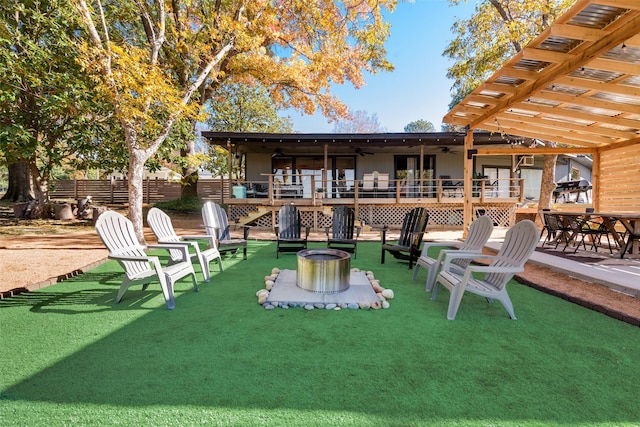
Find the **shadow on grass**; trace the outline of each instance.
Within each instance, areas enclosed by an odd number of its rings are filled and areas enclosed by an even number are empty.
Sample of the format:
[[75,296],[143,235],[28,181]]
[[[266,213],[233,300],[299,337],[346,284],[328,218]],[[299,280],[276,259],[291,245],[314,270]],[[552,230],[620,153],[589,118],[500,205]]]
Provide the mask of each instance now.
[[[149,409],[170,419],[178,410],[198,414],[211,410],[255,417],[266,413],[294,411],[301,415],[295,421],[318,425],[318,416],[323,413],[328,424],[340,421],[329,414],[356,413],[386,425],[430,424],[501,425],[632,423],[640,422],[640,410],[635,402],[640,378],[636,356],[640,350],[640,330],[518,284],[509,284],[519,321],[511,321],[499,304],[490,305],[482,298],[464,299],[457,321],[449,322],[445,317],[448,296],[445,292],[433,303],[424,292],[424,271],[419,282],[413,282],[405,263],[389,261],[383,266],[379,264],[379,243],[361,243],[351,266],[373,271],[385,287],[393,289],[396,295],[388,310],[265,310],[257,305],[255,294],[272,267],[295,268],[295,253],[276,260],[274,242],[250,242],[249,260],[225,257],[225,272],[214,271],[211,283],[200,283],[200,293],[194,293],[186,280],[176,286],[176,310],[166,311],[159,287],[127,292],[121,305],[112,305],[119,284],[118,267],[111,261],[88,273],[52,287],[17,304],[0,301],[2,323],[22,321],[35,330],[15,330],[11,337],[3,337],[5,348],[5,363],[19,360],[20,354],[48,337],[48,352],[32,352],[32,371],[1,382],[0,401],[26,404],[35,414],[53,417],[61,405],[77,411],[94,411],[101,406],[124,408],[116,416],[122,424],[134,423],[130,413]],[[250,418],[236,418],[247,423]]]

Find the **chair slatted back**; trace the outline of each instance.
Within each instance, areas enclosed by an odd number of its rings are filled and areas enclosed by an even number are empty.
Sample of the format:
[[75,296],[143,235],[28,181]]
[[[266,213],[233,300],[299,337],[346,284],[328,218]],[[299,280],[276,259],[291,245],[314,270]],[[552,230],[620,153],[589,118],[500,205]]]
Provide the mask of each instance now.
[[298,209],[293,205],[283,205],[278,214],[279,230],[279,239],[301,239],[301,215]]
[[[538,229],[534,222],[526,219],[518,222],[508,230],[505,236],[504,241],[499,251],[491,265],[501,267],[523,267],[533,252],[539,240]],[[513,275],[513,273],[488,273],[483,280],[499,289],[503,288]]]
[[366,172],[363,176],[362,185],[362,190],[367,191],[373,191],[375,182],[374,178],[374,174],[366,174]]
[[332,238],[335,240],[353,240],[355,220],[355,213],[352,208],[345,206],[338,206],[333,210],[332,221]]
[[[137,240],[132,222],[122,215],[114,211],[106,211],[99,216],[95,226],[97,233],[108,250],[110,255],[127,256],[146,256],[144,251],[145,246],[141,245]],[[121,263],[127,276],[131,278],[151,270],[148,262],[144,261],[122,261]]]
[[[227,215],[224,209],[219,205],[213,202],[209,201],[203,205],[202,212],[203,220],[208,233],[216,236],[219,241],[231,240],[231,237]],[[213,230],[217,230],[217,234],[212,231]]]
[[[461,251],[477,251],[483,248],[493,232],[493,221],[487,214],[479,217],[470,225],[468,234],[466,239],[459,245],[458,249]],[[462,258],[457,258],[451,262],[464,269],[471,263],[472,259]]]
[[378,190],[382,190],[385,191],[389,189],[389,174],[387,173],[381,173],[378,175],[377,188]]
[[[164,243],[169,242],[179,242],[180,238],[174,230],[171,219],[164,211],[154,207],[149,210],[147,217],[147,223],[152,230],[158,241]],[[172,261],[176,261],[182,259],[182,251],[175,249],[170,249],[169,251]]]
[[428,211],[424,208],[420,207],[413,209],[406,214],[404,218],[398,242],[398,246],[413,247],[419,247],[421,243],[428,221]]

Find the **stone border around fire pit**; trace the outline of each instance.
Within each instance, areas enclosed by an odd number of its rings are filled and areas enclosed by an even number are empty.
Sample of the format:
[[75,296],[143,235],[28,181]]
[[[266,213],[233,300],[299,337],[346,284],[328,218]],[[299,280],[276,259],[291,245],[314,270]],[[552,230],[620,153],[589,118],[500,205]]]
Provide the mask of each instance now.
[[279,268],[273,268],[271,274],[264,277],[265,288],[258,290],[256,294],[258,300],[258,304],[262,306],[267,310],[272,310],[278,307],[285,309],[298,307],[302,307],[306,310],[323,309],[331,310],[352,309],[373,309],[390,308],[389,300],[394,299],[394,294],[393,290],[384,288],[380,285],[380,281],[376,279],[372,271],[363,271],[357,268],[351,268],[349,272],[356,273],[361,272],[365,274],[367,280],[378,298],[378,301],[371,302],[327,303],[316,302],[314,303],[295,301],[269,301],[269,296],[271,291],[276,284],[279,275],[281,271]]

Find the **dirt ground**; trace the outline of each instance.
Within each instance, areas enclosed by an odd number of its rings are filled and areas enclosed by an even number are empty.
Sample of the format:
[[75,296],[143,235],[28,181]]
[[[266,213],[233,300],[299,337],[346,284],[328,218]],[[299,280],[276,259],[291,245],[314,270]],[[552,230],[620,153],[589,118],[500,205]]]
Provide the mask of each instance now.
[[[106,258],[107,252],[89,221],[38,221],[16,220],[5,211],[0,217],[0,297],[10,297],[14,289],[18,292],[37,289],[91,269]],[[524,272],[518,276],[518,280],[526,284],[557,296],[602,312],[615,318],[640,326],[640,300],[636,298],[616,292],[602,286],[579,280],[549,269],[533,265],[527,265]],[[190,215],[173,214],[171,219],[178,234],[202,234],[201,219],[198,214]],[[273,239],[275,235],[269,230],[252,229],[250,238],[263,239]],[[371,231],[362,235],[361,240],[379,240],[379,233]],[[145,227],[147,242],[155,244],[155,239],[149,229]],[[324,240],[324,234],[312,233],[309,240]]]

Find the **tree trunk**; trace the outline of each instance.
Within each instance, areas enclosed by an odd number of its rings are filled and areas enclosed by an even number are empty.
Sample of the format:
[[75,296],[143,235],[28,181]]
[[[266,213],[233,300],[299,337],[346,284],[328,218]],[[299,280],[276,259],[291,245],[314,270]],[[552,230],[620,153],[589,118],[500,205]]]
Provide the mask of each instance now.
[[21,160],[19,161],[13,162],[8,165],[8,187],[7,191],[1,200],[4,200],[14,202],[24,202],[32,200],[33,196],[31,192],[31,183],[28,162]]
[[[552,205],[553,192],[556,187],[555,180],[555,169],[558,155],[555,155],[548,154],[543,156],[543,170],[542,174],[539,201],[538,205],[540,209],[550,209]],[[541,227],[541,220],[537,215],[536,222]]]
[[198,198],[197,187],[199,176],[197,170],[187,175],[188,171],[192,168],[184,168],[183,171],[183,180],[181,190],[181,199],[190,198]]
[[[182,175],[181,198],[184,199],[198,196],[197,191],[197,186],[199,177],[197,168],[191,166],[187,166],[182,169]],[[181,156],[184,157],[195,155],[195,141],[191,140],[186,143],[186,149],[181,150]]]
[[136,237],[141,244],[146,244],[143,227],[143,213],[142,209],[143,205],[144,166],[146,159],[143,152],[138,149],[129,149],[130,161],[128,174],[129,218],[132,222],[135,230]]
[[43,177],[35,164],[30,164],[31,177],[31,181],[33,184],[33,190],[34,196],[37,202],[37,206],[35,212],[31,214],[33,218],[45,218],[49,217],[48,207],[50,203],[49,190],[49,183],[48,174]]

